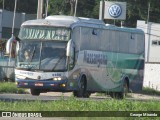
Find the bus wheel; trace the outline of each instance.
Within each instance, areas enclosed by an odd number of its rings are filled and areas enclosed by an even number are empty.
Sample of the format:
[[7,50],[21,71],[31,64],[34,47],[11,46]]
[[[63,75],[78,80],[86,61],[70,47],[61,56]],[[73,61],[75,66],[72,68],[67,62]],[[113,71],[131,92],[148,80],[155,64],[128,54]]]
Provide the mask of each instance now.
[[90,92],[86,91],[84,95],[84,98],[89,98],[91,94]]
[[87,98],[91,95],[90,94],[87,90],[86,92],[87,87],[87,83],[86,78],[87,77],[83,76],[80,81],[79,91],[78,89],[78,91],[74,91],[74,96],[78,97],[82,97]]
[[77,91],[73,91],[73,93],[74,97],[78,97],[78,92]]
[[73,91],[74,98],[75,97],[80,97],[89,98],[91,94],[91,93],[87,91],[82,95],[84,96],[80,96],[78,91]]
[[31,94],[35,96],[39,96],[40,95],[40,91],[36,89],[30,89]]
[[86,86],[84,77],[83,76],[80,82],[80,86],[78,87],[80,87],[78,92],[78,96],[76,97],[84,97],[84,95],[86,91]]
[[116,98],[117,99],[119,95],[119,93],[115,92],[110,92],[109,94],[112,98]]
[[128,83],[127,85],[126,79],[123,84],[123,91],[118,93],[120,94],[118,95],[120,99],[124,99],[126,96],[129,90]]

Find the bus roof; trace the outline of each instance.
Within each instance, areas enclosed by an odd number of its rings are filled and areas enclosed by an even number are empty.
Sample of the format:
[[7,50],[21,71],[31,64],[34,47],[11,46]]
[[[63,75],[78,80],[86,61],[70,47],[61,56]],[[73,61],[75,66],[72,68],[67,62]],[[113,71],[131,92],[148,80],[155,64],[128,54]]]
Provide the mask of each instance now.
[[118,31],[126,32],[135,33],[144,34],[144,31],[140,29],[134,28],[120,27],[118,27],[114,25],[106,24],[106,29],[108,29]]
[[90,18],[77,17],[60,15],[55,15],[53,16],[49,16],[44,19],[42,19],[30,20],[23,23],[22,26],[28,25],[30,26],[34,25],[35,26],[48,26],[65,27],[69,27],[73,29],[74,27],[79,26],[98,28],[107,29],[125,32],[140,33],[140,34],[144,32],[143,31],[139,29],[135,28],[131,28],[119,27],[112,25],[106,24],[101,20]]
[[49,25],[47,26],[54,26],[67,27],[71,27],[71,28],[75,27],[76,24],[82,25],[80,24],[86,24],[90,25],[90,26],[94,24],[95,25],[100,25],[105,26],[105,23],[102,21],[97,19],[87,18],[80,17],[66,16],[56,15],[54,16],[49,16],[44,19],[30,20],[23,23],[22,26],[29,25],[45,26]]

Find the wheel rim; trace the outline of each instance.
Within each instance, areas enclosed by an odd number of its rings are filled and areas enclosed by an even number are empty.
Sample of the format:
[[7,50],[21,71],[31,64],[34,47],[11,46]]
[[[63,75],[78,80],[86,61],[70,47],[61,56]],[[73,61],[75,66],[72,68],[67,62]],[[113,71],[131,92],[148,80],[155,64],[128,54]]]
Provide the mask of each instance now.
[[81,83],[81,87],[80,85],[81,90],[80,90],[82,93],[83,94],[85,90],[84,80],[82,78]]

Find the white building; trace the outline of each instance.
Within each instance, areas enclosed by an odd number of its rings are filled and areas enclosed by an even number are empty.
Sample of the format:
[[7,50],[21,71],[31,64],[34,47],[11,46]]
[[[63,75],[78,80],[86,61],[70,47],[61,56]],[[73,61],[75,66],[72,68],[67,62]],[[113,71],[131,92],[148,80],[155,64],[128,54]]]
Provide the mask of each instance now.
[[149,24],[148,24],[144,21],[142,21],[138,20],[137,23],[137,28],[142,29],[145,33],[145,54],[146,58],[145,61],[151,63],[160,63],[160,53],[159,55],[160,51],[160,24],[149,22]]
[[[13,12],[8,11],[4,10],[0,10],[0,41],[2,38],[6,40],[10,38],[12,34],[13,17]],[[16,60],[12,59],[9,67],[8,66],[8,61],[9,61],[8,57],[6,57],[5,58],[4,53],[6,51],[0,50],[0,81],[6,78],[8,78],[13,79],[14,77],[14,69],[15,61]],[[15,20],[14,35],[17,36],[19,31],[19,29],[21,25],[24,21],[34,19],[36,18],[36,14],[30,14],[20,13],[16,13]],[[0,44],[0,48],[1,47],[5,45]]]
[[144,21],[137,20],[137,28],[142,29],[145,33],[145,63],[146,61],[145,68],[144,79],[143,86],[152,88],[160,91],[160,76],[159,78],[160,70],[160,24],[149,22],[149,24],[148,24]]
[[[13,20],[13,12],[8,11],[4,10],[0,10],[0,38],[4,38],[7,39],[11,37],[12,28]],[[18,32],[21,25],[24,21],[34,19],[36,18],[36,14],[30,14],[20,13],[16,13],[15,20],[14,34],[17,35],[18,35]]]

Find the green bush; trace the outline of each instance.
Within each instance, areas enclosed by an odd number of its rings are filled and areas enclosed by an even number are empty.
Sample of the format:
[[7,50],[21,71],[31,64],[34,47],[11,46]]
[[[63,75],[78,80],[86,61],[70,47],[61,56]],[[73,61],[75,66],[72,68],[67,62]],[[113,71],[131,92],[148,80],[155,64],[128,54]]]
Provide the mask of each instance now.
[[160,91],[147,87],[144,87],[142,91],[143,94],[152,95],[160,95]]
[[0,82],[0,93],[15,93],[22,94],[27,93],[25,90],[25,89],[15,87],[17,86],[12,82]]

